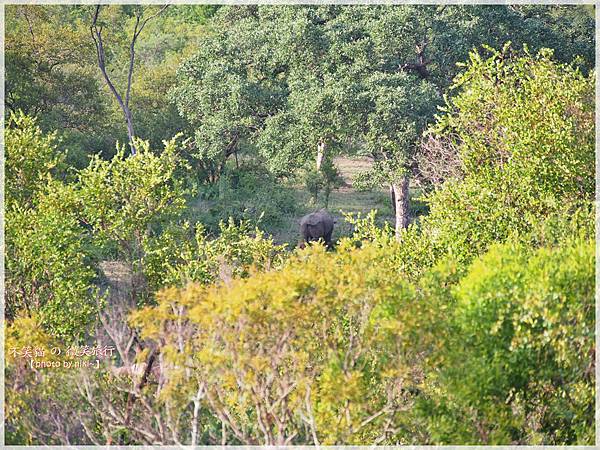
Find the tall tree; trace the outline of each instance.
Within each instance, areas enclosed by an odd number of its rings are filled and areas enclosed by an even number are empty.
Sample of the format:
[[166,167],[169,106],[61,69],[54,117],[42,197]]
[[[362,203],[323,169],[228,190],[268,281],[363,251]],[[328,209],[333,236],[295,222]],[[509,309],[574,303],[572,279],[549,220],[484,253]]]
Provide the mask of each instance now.
[[90,29],[97,53],[98,65],[101,71],[105,81],[118,103],[121,109],[126,122],[129,144],[131,148],[131,153],[135,155],[136,149],[134,139],[135,136],[132,113],[130,107],[130,99],[132,82],[135,60],[135,48],[136,42],[141,33],[148,22],[156,17],[166,9],[169,5],[164,5],[157,11],[143,19],[144,14],[148,8],[141,7],[135,8],[133,14],[135,19],[134,26],[129,45],[129,61],[127,75],[127,79],[124,97],[116,88],[107,70],[106,59],[106,52],[104,46],[102,35],[104,24],[99,23],[99,18],[101,5],[97,5],[93,14]]
[[[357,151],[372,156],[376,162],[375,169],[361,178],[372,184],[387,184],[392,190],[398,236],[409,223],[408,189],[415,150],[424,127],[432,120],[443,91],[458,72],[457,62],[466,59],[470,50],[486,44],[500,46],[509,39],[517,45],[528,42],[533,50],[549,45],[563,45],[586,54],[589,44],[585,30],[592,31],[585,10],[567,10],[581,20],[571,40],[564,40],[566,32],[559,19],[566,11],[552,8],[527,9],[498,6],[407,6],[223,7],[215,15],[212,32],[202,40],[198,53],[183,66],[179,73],[180,81],[173,95],[180,111],[195,128],[195,143],[201,161],[218,160],[217,173],[226,159],[243,149],[253,149],[263,156],[274,173],[286,174],[311,161],[320,169],[323,160],[334,152]],[[542,35],[531,35],[542,23],[550,29]]]
[[[387,184],[391,189],[398,233],[409,224],[408,190],[415,152],[424,127],[432,120],[443,90],[448,87],[459,70],[455,63],[466,59],[471,49],[489,45],[499,47],[510,39],[517,46],[526,43],[534,50],[547,46],[558,47],[557,54],[564,60],[572,60],[578,53],[589,57],[594,27],[586,10],[545,7],[517,8],[500,6],[377,6],[261,7],[222,7],[215,16],[214,31],[203,40],[198,54],[184,65],[180,73],[180,83],[173,94],[180,110],[196,130],[196,146],[205,148],[200,157],[219,155],[221,163],[241,148],[254,146],[276,173],[288,173],[311,160],[319,170],[323,160],[332,153],[351,149],[372,156],[376,168],[361,178],[372,184]],[[564,26],[566,16],[578,19],[575,30],[566,30]]]

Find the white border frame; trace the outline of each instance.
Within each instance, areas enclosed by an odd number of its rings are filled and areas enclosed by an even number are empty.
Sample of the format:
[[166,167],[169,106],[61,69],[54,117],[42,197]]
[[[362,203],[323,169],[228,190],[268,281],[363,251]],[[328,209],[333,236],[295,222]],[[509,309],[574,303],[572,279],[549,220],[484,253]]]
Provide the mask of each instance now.
[[[600,0],[452,0],[328,0],[208,0],[204,1],[190,0],[172,0],[168,1],[152,0],[24,0],[20,1],[0,0],[0,60],[0,114],[2,121],[0,128],[0,306],[0,401],[2,405],[0,412],[0,449],[5,443],[5,390],[4,369],[5,329],[4,318],[5,307],[4,300],[5,290],[4,277],[5,273],[4,206],[4,119],[5,77],[4,44],[5,24],[4,5],[33,4],[42,5],[59,4],[63,5],[76,4],[80,5],[107,4],[188,4],[243,5],[254,4],[309,5],[321,4],[352,5],[360,4],[369,5],[413,4],[424,5],[446,4],[463,5],[510,5],[514,4],[559,5],[595,5],[595,23],[596,111],[595,117],[596,135],[595,142],[596,156],[596,262],[600,259],[600,132],[600,117],[597,108],[600,103],[600,79],[598,75],[598,66],[600,62]],[[596,263],[596,276],[595,366],[596,393],[595,400],[595,446],[527,446],[507,445],[493,446],[499,449],[515,449],[524,450],[562,448],[579,449],[583,450],[600,448],[600,386],[598,382],[600,375],[600,328],[598,319],[600,315],[600,291],[598,287],[600,279],[600,265]],[[107,448],[125,450],[143,450],[155,448],[168,449],[192,449],[192,446],[75,446],[4,446],[8,449],[29,449],[33,450],[52,449],[70,449],[91,450],[101,448]],[[334,450],[387,449],[404,448],[412,450],[433,448],[477,450],[487,448],[492,446],[318,446]],[[261,448],[275,450],[278,446],[195,446],[194,449],[248,450]],[[312,450],[316,446],[285,446],[285,448],[300,450]]]

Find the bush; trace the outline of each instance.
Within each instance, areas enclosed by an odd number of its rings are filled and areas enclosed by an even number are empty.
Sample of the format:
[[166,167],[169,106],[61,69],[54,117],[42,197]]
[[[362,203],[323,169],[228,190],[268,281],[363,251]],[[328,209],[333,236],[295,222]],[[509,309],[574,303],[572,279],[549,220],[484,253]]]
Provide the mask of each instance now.
[[[423,352],[431,342],[426,333],[441,317],[417,299],[422,297],[394,267],[388,248],[365,242],[361,249],[354,248],[350,240],[344,240],[336,253],[327,253],[318,245],[299,252],[279,270],[255,274],[248,278],[217,286],[191,284],[181,289],[169,288],[158,295],[158,305],[133,314],[133,323],[140,327],[142,336],[162,343],[163,357],[168,370],[165,398],[187,392],[173,408],[180,411],[190,406],[190,399],[200,388],[203,393],[202,407],[212,416],[223,418],[224,433],[233,436],[231,442],[264,444],[305,442],[340,443],[404,442],[407,437],[392,431],[405,410],[412,404],[414,391],[422,379],[419,363]],[[178,344],[175,323],[186,323],[185,335],[189,336],[184,347]]]
[[[85,443],[89,442],[86,437],[78,418],[88,415],[86,408],[82,408],[77,393],[78,389],[77,370],[63,368],[63,361],[75,359],[65,355],[64,350],[61,355],[55,355],[50,350],[54,348],[66,348],[56,340],[56,335],[45,330],[39,316],[34,311],[30,317],[19,317],[7,327],[5,344],[6,352],[6,394],[6,444],[21,445],[59,445],[68,440]],[[29,365],[31,360],[50,362],[58,365],[51,368],[32,369]],[[21,356],[27,349],[35,356],[31,358]]]
[[31,206],[37,192],[44,190],[48,180],[57,175],[61,175],[64,168],[62,165],[65,155],[56,148],[56,133],[44,135],[38,125],[36,119],[28,116],[21,112],[16,114],[11,113],[7,121],[5,130],[6,148],[5,174],[7,179],[6,188],[6,202],[7,206],[18,204],[22,206]]
[[260,166],[247,164],[237,169],[228,169],[214,186],[204,186],[201,190],[200,199],[196,208],[188,217],[191,222],[198,221],[203,223],[209,232],[218,232],[220,222],[227,222],[231,217],[235,222],[249,221],[268,231],[277,229],[282,223],[285,217],[297,213],[297,201],[292,190],[284,187],[273,176]]
[[80,171],[76,183],[71,185],[78,202],[76,206],[78,216],[82,223],[88,227],[98,243],[116,244],[121,257],[130,262],[140,257],[141,240],[146,235],[159,233],[162,227],[180,216],[184,208],[186,192],[181,179],[174,176],[180,165],[175,141],[168,142],[159,156],[149,150],[148,144],[140,141],[136,155],[127,157],[123,146],[110,161],[106,161],[97,156],[93,158],[88,167]]
[[449,102],[434,131],[443,138],[451,140],[464,167],[464,178],[447,180],[428,199],[432,213],[423,220],[423,226],[429,229],[437,245],[467,260],[483,252],[491,243],[505,241],[509,236],[526,234],[543,218],[576,210],[594,199],[594,76],[586,77],[573,67],[556,63],[551,59],[552,51],[544,50],[534,57],[527,54],[518,56],[505,47],[501,52],[490,50],[491,56],[485,59],[473,52],[464,73],[457,78],[453,88],[461,90]]
[[[124,157],[124,149],[120,149],[110,162],[94,157],[88,167],[78,172],[74,181],[69,184],[41,176],[54,166],[58,152],[52,145],[52,137],[44,137],[31,120],[23,116],[14,120],[21,128],[10,131],[10,154],[29,153],[37,146],[42,150],[41,167],[31,165],[20,171],[15,167],[9,184],[15,187],[7,215],[7,318],[12,321],[20,312],[37,313],[42,324],[53,336],[68,340],[85,338],[96,315],[99,294],[96,263],[101,259],[112,256],[120,257],[138,273],[142,273],[143,241],[149,237],[159,235],[164,227],[179,217],[185,204],[185,190],[175,174],[179,167],[175,142],[168,143],[163,153],[157,156],[143,143],[139,144],[140,151],[133,157]],[[148,290],[141,290],[139,301],[149,296]]]
[[438,444],[508,444],[562,445],[567,443],[589,445],[594,441],[594,246],[593,241],[575,240],[556,248],[542,248],[533,252],[521,245],[507,244],[494,246],[470,267],[467,274],[452,291],[455,305],[450,321],[453,332],[447,335],[438,357],[443,363],[437,375],[438,387],[421,406],[432,442]]
[[329,198],[332,190],[341,187],[344,182],[343,178],[339,170],[333,162],[332,157],[325,157],[318,172],[311,164],[304,167],[301,177],[303,183],[310,196],[310,201],[313,206],[319,204],[323,207],[328,208],[329,204]]
[[229,281],[234,278],[248,276],[252,271],[269,269],[280,265],[283,258],[285,247],[276,245],[257,228],[252,228],[249,222],[242,221],[237,225],[231,217],[227,223],[220,222],[218,236],[210,240],[203,225],[199,222],[192,226],[187,222],[170,226],[157,236],[149,236],[143,242],[144,255],[141,262],[143,269],[152,291],[169,286],[182,286],[190,282],[209,284],[219,281]]
[[85,251],[88,242],[75,214],[64,210],[65,204],[72,204],[73,200],[62,182],[54,178],[64,175],[61,166],[64,155],[57,149],[54,134],[44,135],[35,120],[21,113],[10,115],[6,132],[6,173],[7,177],[6,216],[6,320],[11,321],[20,314],[37,314],[40,322],[48,332],[59,339],[82,340],[94,319],[97,291],[92,285],[95,275]]
[[41,322],[52,335],[62,339],[83,339],[94,320],[96,309],[97,290],[93,285],[95,273],[86,254],[86,245],[88,241],[74,214],[67,214],[55,208],[51,198],[43,197],[35,210],[13,207],[8,214],[6,228],[7,239],[6,292],[6,319],[12,321],[19,312],[38,313]]

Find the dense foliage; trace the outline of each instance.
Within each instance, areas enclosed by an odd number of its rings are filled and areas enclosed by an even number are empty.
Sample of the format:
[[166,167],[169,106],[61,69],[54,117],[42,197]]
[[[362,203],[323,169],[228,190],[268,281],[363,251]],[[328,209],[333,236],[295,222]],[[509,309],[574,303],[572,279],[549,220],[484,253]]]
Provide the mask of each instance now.
[[[529,44],[534,51],[560,40],[564,31],[551,20],[552,14],[542,14],[534,8],[411,6],[394,7],[335,6],[303,7],[223,7],[214,16],[215,29],[203,37],[198,52],[181,67],[178,73],[180,81],[171,92],[180,112],[195,130],[191,152],[199,169],[211,180],[217,180],[230,157],[257,154],[263,157],[270,171],[288,176],[300,168],[308,172],[309,187],[317,204],[319,183],[326,192],[321,205],[328,205],[329,190],[335,179],[335,172],[321,170],[322,163],[341,153],[362,153],[374,158],[375,166],[361,178],[362,186],[390,185],[394,192],[397,230],[406,227],[409,221],[408,184],[416,142],[427,124],[431,122],[442,93],[457,72],[456,62],[466,59],[470,50],[488,44],[499,46],[507,40],[507,29],[516,29],[510,36],[518,46]],[[542,22],[548,27],[543,34],[535,34]]]
[[568,241],[556,248],[542,248],[533,252],[525,247],[508,244],[495,246],[473,264],[452,292],[451,302],[454,306],[450,335],[441,356],[443,363],[436,384],[442,389],[425,396],[418,409],[424,416],[433,442],[460,443],[484,442],[488,444],[512,443],[555,444],[566,442],[593,442],[594,378],[594,243],[589,240]]
[[[106,86],[99,70],[94,45],[90,35],[93,6],[51,5],[47,6],[15,5],[6,9],[6,110],[8,114],[23,111],[31,116],[37,116],[43,132],[57,131],[63,140],[71,164],[81,168],[87,165],[88,157],[99,152],[109,156],[114,153],[116,141],[127,142],[127,135],[117,103]],[[138,129],[138,136],[150,141],[155,148],[186,126],[185,120],[178,115],[176,109],[163,94],[172,86],[177,66],[189,53],[194,46],[196,36],[203,33],[203,24],[214,12],[214,7],[210,6],[183,6],[167,11],[148,25],[137,46],[137,61],[132,84],[131,106]],[[103,8],[103,28],[108,52],[106,64],[115,84],[120,88],[126,79],[129,53],[129,37],[135,21],[134,14],[138,5],[116,5]]]
[[578,215],[582,208],[587,210],[594,198],[594,121],[594,76],[586,77],[570,65],[558,65],[552,61],[550,52],[542,51],[536,56],[514,57],[508,45],[503,51],[490,51],[488,57],[473,52],[468,67],[456,80],[454,87],[461,90],[449,102],[433,132],[458,154],[462,176],[449,179],[437,190],[430,195],[430,213],[425,220],[428,226],[436,229],[442,246],[451,248],[453,254],[468,257],[479,253],[491,243],[507,239],[511,234],[522,235],[532,230],[540,221],[555,215]]
[[[224,444],[255,445],[487,444],[592,445],[595,439],[594,250],[594,89],[592,15],[583,7],[510,6],[242,7],[170,7],[148,24],[138,43],[131,104],[136,122],[135,155],[122,143],[128,139],[116,103],[102,87],[88,39],[90,7],[32,7],[22,5],[8,8],[6,156],[6,437],[10,444],[179,445]],[[355,185],[390,184],[395,208],[406,207],[409,175],[417,172],[426,204],[417,219],[401,227],[378,223],[375,212],[340,217],[333,251],[316,244],[291,249],[303,204],[328,203],[338,186],[350,191],[333,158],[336,154],[370,154],[375,161]],[[126,80],[127,40],[141,6],[114,6],[102,10],[109,69],[116,83]],[[285,244],[261,230],[283,232],[292,216],[294,236]],[[442,166],[431,155],[444,155]]]

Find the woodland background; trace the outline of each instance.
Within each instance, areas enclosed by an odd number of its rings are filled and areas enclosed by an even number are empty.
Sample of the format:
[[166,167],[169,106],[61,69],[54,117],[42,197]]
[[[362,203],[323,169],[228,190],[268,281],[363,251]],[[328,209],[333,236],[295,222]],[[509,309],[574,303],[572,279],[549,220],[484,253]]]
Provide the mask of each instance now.
[[[11,6],[5,7],[6,275],[6,444],[594,444],[594,302],[594,111],[594,8],[590,6],[109,6]],[[99,369],[31,369],[28,360],[63,361],[72,357],[52,355],[51,347],[115,346],[115,357],[101,360]],[[297,249],[299,217],[324,206],[338,218],[332,252],[317,244]]]

